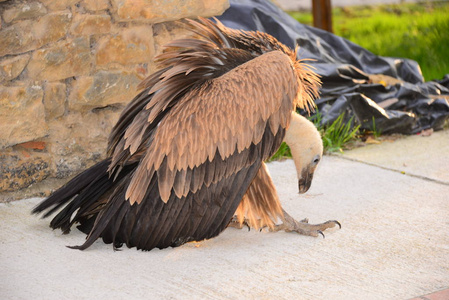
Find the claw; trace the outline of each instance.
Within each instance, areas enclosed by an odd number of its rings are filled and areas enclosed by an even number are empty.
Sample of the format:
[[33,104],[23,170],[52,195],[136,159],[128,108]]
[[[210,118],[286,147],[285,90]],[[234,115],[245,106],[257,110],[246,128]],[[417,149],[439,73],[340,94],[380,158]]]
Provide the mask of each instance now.
[[341,227],[342,229],[341,224],[339,221],[335,220],[330,220],[325,222],[326,224],[331,223],[337,224],[338,225],[341,230]]
[[339,226],[340,230],[342,227],[339,221],[335,220],[332,220]]
[[244,225],[245,226],[249,229],[247,230],[250,231],[251,227],[250,226],[246,220],[243,220],[242,224],[243,226],[242,225],[242,229]]
[[317,230],[317,232],[323,236],[323,240],[325,237],[324,233],[320,230]]
[[251,227],[249,225],[246,221],[243,221],[242,225],[242,229],[244,225],[245,226],[249,229],[247,230],[250,231]]
[[328,224],[332,223],[338,225],[340,229],[342,228],[341,223],[339,221],[335,220],[330,220],[323,223],[324,224]]

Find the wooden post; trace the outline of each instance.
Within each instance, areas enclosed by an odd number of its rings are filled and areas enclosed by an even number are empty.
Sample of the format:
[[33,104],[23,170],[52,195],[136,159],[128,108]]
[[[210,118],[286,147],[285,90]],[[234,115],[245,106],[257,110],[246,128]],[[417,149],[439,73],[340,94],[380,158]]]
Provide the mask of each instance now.
[[332,13],[331,0],[312,0],[313,23],[314,27],[315,27],[331,32],[333,32],[332,25]]

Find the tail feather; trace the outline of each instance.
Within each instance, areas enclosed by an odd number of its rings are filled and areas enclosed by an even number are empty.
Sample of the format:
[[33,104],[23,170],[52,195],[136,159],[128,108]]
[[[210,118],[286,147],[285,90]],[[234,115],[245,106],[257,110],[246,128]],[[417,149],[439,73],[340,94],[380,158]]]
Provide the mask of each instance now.
[[[110,181],[106,172],[102,177],[98,178],[92,182],[85,188],[62,210],[54,217],[49,226],[54,229],[60,228],[65,233],[69,233],[72,225],[79,220],[80,216],[83,216],[93,206],[98,203],[98,205],[101,204],[101,199],[103,195],[107,192],[114,183],[111,179]],[[78,210],[74,218],[70,222],[71,216]]]
[[75,177],[65,185],[56,191],[49,197],[35,207],[32,211],[33,214],[37,214],[49,209],[42,217],[45,218],[51,215],[61,207],[69,202],[74,196],[78,194],[89,185],[98,178],[103,176],[107,173],[107,169],[111,159],[107,159],[100,162],[88,169],[81,173]]
[[[111,230],[110,224],[114,217],[116,213],[122,206],[128,204],[123,200],[126,189],[122,188],[117,188],[114,192],[110,199],[107,203],[104,209],[99,212],[91,229],[85,241],[82,245],[78,246],[70,246],[69,248],[81,250],[84,250],[89,247],[101,236],[103,236],[103,239],[107,239],[107,243],[113,242],[115,234],[109,234],[106,232],[104,232],[106,229]],[[119,186],[123,185],[124,182],[120,182]]]
[[[49,226],[54,229],[60,228],[64,234],[69,233],[72,225],[77,222],[88,224],[84,225],[90,228],[88,220],[93,216],[88,216],[89,211],[101,204],[101,199],[108,191],[114,183],[109,177],[107,170],[111,159],[107,159],[100,162],[81,173],[74,178],[65,185],[59,189],[33,209],[32,213],[36,214],[48,210],[42,217],[46,218],[65,205],[66,205],[53,219]],[[72,215],[77,211],[76,215],[72,219]]]
[[[79,249],[83,249],[89,246],[98,238],[109,223],[109,218],[113,217],[111,213],[105,215],[105,211],[108,211],[112,204],[116,209],[124,200],[124,186],[129,180],[130,174],[135,167],[135,163],[123,167],[120,173],[113,178],[109,176],[108,168],[110,163],[110,158],[102,161],[81,173],[33,209],[32,213],[39,213],[48,210],[43,217],[47,217],[60,208],[63,207],[52,220],[50,224],[51,228],[55,229],[60,228],[65,235],[70,232],[71,228],[75,223],[79,223],[78,229],[89,235],[84,245],[74,248]],[[100,219],[102,221],[100,226],[97,225]]]

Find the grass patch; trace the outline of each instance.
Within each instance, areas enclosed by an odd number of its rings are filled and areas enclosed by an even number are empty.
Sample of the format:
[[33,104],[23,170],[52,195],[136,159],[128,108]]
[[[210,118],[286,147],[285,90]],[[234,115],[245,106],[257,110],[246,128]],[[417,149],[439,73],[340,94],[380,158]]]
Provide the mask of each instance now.
[[[449,2],[440,2],[410,3],[391,5],[361,6],[338,8],[333,8],[333,21],[334,33],[347,39],[378,55],[393,57],[407,58],[417,61],[420,65],[425,80],[441,79],[445,74],[449,73],[449,57],[448,53],[449,45]],[[302,23],[312,25],[312,17],[310,12],[292,12],[289,14]]]
[[343,151],[344,145],[351,141],[355,139],[359,131],[360,125],[353,126],[353,117],[350,118],[348,122],[344,122],[345,115],[341,114],[331,125],[325,126],[321,125],[322,115],[318,110],[315,115],[311,117],[311,120],[317,128],[321,135],[323,142],[323,148],[325,153],[332,152]]
[[291,12],[288,12],[290,16],[291,16],[299,22],[303,24],[309,25],[312,26],[313,22],[313,17],[311,12],[303,11],[295,11]]
[[376,122],[374,116],[372,118],[372,134],[375,139],[378,139],[381,135],[381,130],[378,129],[376,125]]

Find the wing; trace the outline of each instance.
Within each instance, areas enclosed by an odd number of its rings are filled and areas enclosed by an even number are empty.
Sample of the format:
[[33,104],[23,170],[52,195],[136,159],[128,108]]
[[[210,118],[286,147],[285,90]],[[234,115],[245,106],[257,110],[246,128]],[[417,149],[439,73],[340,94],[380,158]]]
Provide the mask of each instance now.
[[[294,107],[293,102],[297,92],[296,78],[291,61],[283,52],[272,51],[243,64],[187,93],[167,114],[159,123],[156,129],[127,190],[126,197],[132,203],[141,203],[153,177],[157,175],[159,192],[163,201],[167,202],[172,192],[179,198],[186,196],[189,192],[195,193],[203,185],[207,186],[235,173],[242,167],[238,164],[227,165],[220,176],[209,177],[201,180],[192,176],[195,170],[206,174],[205,163],[218,159],[225,161],[232,155],[243,151],[262,142],[262,136],[267,128],[275,136],[280,129],[285,129],[288,125],[290,114]],[[267,150],[259,157],[263,160],[273,154]],[[131,147],[137,142],[133,141]],[[267,149],[272,149],[270,144]],[[141,146],[133,146],[137,149]]]

